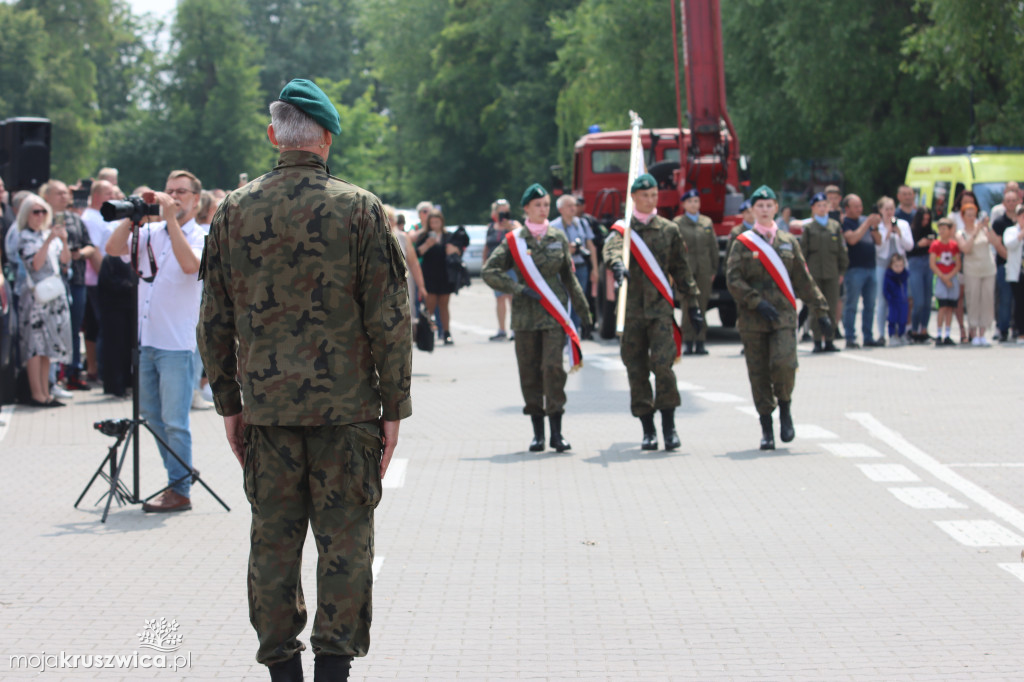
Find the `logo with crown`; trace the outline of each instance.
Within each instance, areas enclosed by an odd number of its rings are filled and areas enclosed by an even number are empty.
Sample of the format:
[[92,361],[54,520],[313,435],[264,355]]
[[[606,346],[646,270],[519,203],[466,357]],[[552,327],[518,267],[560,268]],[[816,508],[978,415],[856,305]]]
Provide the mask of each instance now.
[[142,632],[135,634],[139,639],[139,646],[166,653],[174,652],[182,646],[183,635],[177,633],[179,626],[176,620],[169,621],[165,618],[146,620]]

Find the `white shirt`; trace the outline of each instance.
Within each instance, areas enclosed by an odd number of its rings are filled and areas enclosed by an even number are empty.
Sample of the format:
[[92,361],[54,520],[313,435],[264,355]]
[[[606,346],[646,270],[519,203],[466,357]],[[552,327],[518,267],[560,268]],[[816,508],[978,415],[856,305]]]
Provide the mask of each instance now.
[[[80,217],[89,234],[90,241],[99,251],[102,256],[106,255],[105,245],[116,226],[116,222],[109,223],[102,218],[98,209],[86,208]],[[98,282],[98,274],[93,268],[91,263],[87,260],[86,265],[85,282],[86,286],[95,286]]]
[[[175,256],[165,222],[143,225],[139,230],[138,249],[138,267],[145,278],[152,274],[147,245],[151,244],[157,268],[157,274],[153,282],[145,282],[140,278],[138,284],[138,318],[140,345],[165,350],[195,351],[196,347],[196,328],[198,324],[202,291],[202,284],[197,273],[184,274]],[[205,240],[203,232],[193,219],[181,227],[185,237],[197,257],[201,258]],[[131,255],[121,256],[126,263],[131,261]]]
[[896,218],[896,226],[893,230],[883,222],[879,226],[882,242],[876,246],[876,267],[887,268],[891,257],[894,253],[899,253],[905,257],[908,251],[912,250],[914,246],[911,227],[905,220]]
[[1020,281],[1021,274],[1022,252],[1022,247],[1024,247],[1024,234],[1018,225],[1013,225],[1005,229],[1003,236],[1003,242],[1007,250],[1005,273],[1007,282],[1016,282]]

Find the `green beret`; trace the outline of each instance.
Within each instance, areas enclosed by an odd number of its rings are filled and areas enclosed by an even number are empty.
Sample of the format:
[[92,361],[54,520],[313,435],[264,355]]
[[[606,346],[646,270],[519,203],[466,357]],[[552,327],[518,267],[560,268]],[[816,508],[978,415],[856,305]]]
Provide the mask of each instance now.
[[524,192],[521,199],[521,206],[526,206],[531,201],[548,195],[548,192],[538,183],[533,183]]
[[328,97],[315,83],[304,79],[293,79],[281,91],[279,100],[286,102],[298,108],[309,116],[325,129],[338,136],[341,132],[340,120],[337,110]]
[[638,176],[634,181],[629,192],[635,192],[641,190],[645,190],[657,187],[657,182],[653,176],[647,172]]
[[777,197],[774,191],[768,185],[762,185],[754,191],[749,200],[752,207],[759,200],[768,200],[777,201]]

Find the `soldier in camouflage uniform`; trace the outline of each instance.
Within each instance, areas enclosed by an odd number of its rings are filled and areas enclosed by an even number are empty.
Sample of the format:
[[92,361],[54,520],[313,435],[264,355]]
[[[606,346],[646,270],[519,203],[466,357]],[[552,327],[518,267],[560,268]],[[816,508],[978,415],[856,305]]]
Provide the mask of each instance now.
[[[677,225],[686,247],[686,255],[689,268],[700,291],[697,301],[703,315],[706,315],[712,289],[713,281],[718,271],[720,258],[717,239],[712,220],[707,216],[700,214],[700,196],[697,189],[690,189],[683,194],[681,200],[683,212],[672,221]],[[687,316],[683,317],[683,330],[685,342],[684,355],[707,355],[705,344],[707,329],[704,324],[698,332]]]
[[326,159],[333,135],[341,132],[337,112],[325,94],[310,81],[292,80],[271,107],[270,141],[279,147],[281,157],[273,170],[228,195],[212,221],[200,271],[205,281],[197,337],[218,413],[224,416],[229,444],[243,467],[245,491],[253,512],[248,580],[250,619],[259,638],[258,661],[269,666],[271,680],[302,680],[299,636],[307,620],[300,580],[301,556],[308,525],[312,527],[318,552],[316,612],[311,639],[317,679],[347,679],[352,657],[366,655],[370,641],[374,510],[381,497],[381,481],[397,442],[400,420],[410,415],[411,330],[405,262],[377,196],[329,175]]
[[[630,281],[626,295],[626,309],[624,327],[620,342],[620,355],[626,367],[630,387],[631,413],[640,419],[643,429],[642,450],[657,450],[658,444],[654,421],[655,410],[661,411],[666,450],[673,450],[681,446],[674,422],[674,411],[681,403],[673,367],[677,355],[673,331],[675,310],[646,275],[637,258],[631,256],[627,272],[623,260],[624,239],[617,231],[612,231],[605,243],[603,256],[619,285],[627,277]],[[676,224],[657,215],[658,184],[650,174],[642,174],[634,181],[631,190],[634,207],[630,230],[646,243],[662,271],[670,280],[675,301],[687,298],[690,302],[688,315],[693,326],[699,330],[704,326],[704,320],[697,302],[700,292],[687,263],[684,243]],[[652,394],[650,379],[651,372],[655,378],[655,390]]]
[[[726,269],[727,285],[737,304],[739,328],[755,405],[762,427],[761,450],[775,449],[772,416],[777,398],[780,411],[780,437],[786,443],[795,437],[790,407],[797,366],[796,330],[797,318],[795,306],[770,273],[768,255],[749,247],[738,237],[729,252]],[[762,186],[751,195],[751,201],[756,223],[751,231],[757,235],[777,254],[797,296],[824,315],[819,321],[825,331],[831,331],[827,303],[809,273],[796,237],[777,228],[774,218],[778,206],[775,193],[768,186]]]
[[[564,390],[567,374],[563,364],[563,352],[568,338],[561,325],[541,304],[541,295],[528,285],[509,248],[508,239],[521,234],[530,256],[544,280],[565,307],[569,300],[585,327],[590,324],[590,312],[584,293],[574,273],[570,248],[564,232],[549,226],[550,197],[544,188],[535,183],[524,192],[521,202],[524,209],[526,226],[517,224],[491,253],[482,270],[482,279],[494,290],[513,295],[511,321],[522,393],[525,401],[524,413],[531,417],[534,435],[528,450],[535,452],[544,451],[544,418],[547,414],[551,430],[550,445],[559,453],[571,448],[561,431],[566,396]],[[508,274],[512,269],[516,277]]]
[[812,323],[814,346],[813,352],[838,352],[839,348],[834,345],[834,335],[837,328],[837,317],[840,287],[849,263],[849,259],[846,242],[842,235],[842,229],[839,223],[829,218],[829,203],[825,193],[816,193],[811,200],[812,218],[804,224],[800,240],[809,271],[828,303],[828,311],[810,310],[811,319],[816,320],[827,314],[831,320],[831,334],[825,337],[819,324]]

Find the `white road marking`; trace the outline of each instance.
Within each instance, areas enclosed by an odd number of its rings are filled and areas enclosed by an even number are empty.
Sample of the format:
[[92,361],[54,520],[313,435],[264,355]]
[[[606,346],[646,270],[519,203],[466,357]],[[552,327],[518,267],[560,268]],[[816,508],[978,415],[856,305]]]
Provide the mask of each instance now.
[[873,448],[865,444],[859,443],[823,443],[822,446],[838,457],[849,458],[865,457],[868,458],[883,458],[885,455]]
[[1024,532],[1024,513],[999,499],[979,486],[965,479],[949,467],[940,463],[932,457],[907,441],[901,435],[885,426],[868,413],[847,413],[847,417],[861,424],[874,436],[888,445],[894,450],[899,453],[960,493],[969,500],[1020,530]]
[[882,360],[851,353],[840,353],[838,357],[849,360],[867,363],[889,368],[918,372],[923,372],[926,368],[918,366]]
[[695,392],[694,395],[710,402],[723,403],[729,403],[742,402],[744,399],[732,394],[720,392]]
[[490,328],[486,328],[475,325],[449,321],[449,326],[454,330],[462,331],[489,338],[495,334],[497,330]]
[[15,410],[16,405],[7,405],[0,408],[0,442],[2,442],[6,434],[11,422],[12,416]]
[[677,381],[677,387],[679,391],[700,391],[704,389],[704,387],[684,381]]
[[1020,580],[1024,581],[1024,563],[1000,563],[998,566],[1019,578]]
[[914,487],[893,487],[888,489],[896,498],[913,508],[920,509],[944,509],[967,508],[967,507],[937,488],[924,486],[916,486]]
[[614,358],[606,356],[584,356],[584,364],[606,371],[625,371],[625,367],[620,358]]
[[920,480],[912,471],[903,465],[897,464],[859,464],[857,465],[868,478],[874,481],[881,482],[914,482]]
[[805,439],[819,440],[834,439],[838,438],[837,434],[817,425],[809,424],[802,424],[796,423],[795,430],[798,438]]
[[759,415],[755,407],[748,405],[742,406],[736,406],[735,409],[743,413],[753,417],[757,418]]
[[955,521],[935,521],[936,525],[960,543],[971,547],[1010,546],[1015,547],[1024,544],[1024,538],[996,522],[989,520],[957,520]]
[[375,556],[372,563],[372,576],[375,582],[377,580],[383,563],[386,557],[382,556]]
[[1024,463],[1018,462],[1011,462],[1009,463],[953,463],[946,465],[952,468],[1024,468]]
[[385,477],[382,480],[382,489],[396,489],[404,486],[409,459],[397,459],[393,458],[389,464]]

